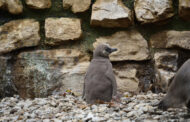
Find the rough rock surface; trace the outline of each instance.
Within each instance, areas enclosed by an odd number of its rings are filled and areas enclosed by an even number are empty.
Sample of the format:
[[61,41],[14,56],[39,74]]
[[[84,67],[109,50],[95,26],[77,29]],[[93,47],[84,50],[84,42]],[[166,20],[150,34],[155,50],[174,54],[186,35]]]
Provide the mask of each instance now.
[[57,94],[50,96],[47,98],[35,98],[34,100],[28,99],[24,100],[16,96],[8,98],[5,98],[0,101],[0,121],[25,121],[27,122],[35,121],[51,122],[49,121],[59,122],[63,121],[66,122],[89,121],[97,122],[101,121],[116,122],[120,122],[124,121],[126,122],[137,121],[156,122],[161,121],[159,122],[168,121],[179,121],[181,122],[186,121],[190,121],[189,117],[188,119],[187,109],[183,107],[176,109],[168,109],[168,111],[164,111],[160,110],[155,106],[165,94],[155,94],[151,93],[146,94],[132,95],[128,93],[125,93],[125,97],[122,97],[120,103],[107,103],[101,104],[87,105],[80,97],[76,97],[69,94],[71,93],[60,93],[58,96]]
[[50,8],[52,3],[51,4],[51,0],[26,0],[26,4],[30,7],[36,9],[43,9]]
[[134,5],[134,7],[136,15],[137,20],[143,24],[149,23],[153,23],[163,21],[170,18],[174,15],[173,10],[172,0],[135,0]]
[[138,93],[140,91],[147,92],[150,88],[152,84],[151,82],[154,78],[154,70],[150,64],[150,62],[144,63],[145,64],[131,63],[124,63],[118,62],[118,63],[113,65],[113,68],[117,83],[118,87],[118,91],[120,91],[122,93],[127,92]]
[[190,0],[179,0],[179,17],[180,15],[183,19],[188,20],[190,21]]
[[80,19],[72,18],[47,18],[45,21],[45,31],[46,39],[47,39],[46,43],[51,45],[55,45],[61,42],[69,41],[70,40],[74,40],[78,39],[82,36],[81,23]]
[[156,72],[157,77],[156,82],[159,87],[162,91],[166,92],[168,88],[168,87],[172,80],[177,70],[178,51],[177,53],[177,51],[173,51],[161,50],[163,51],[158,51],[154,54],[155,68],[157,72]]
[[19,14],[23,12],[23,6],[21,1],[19,0],[0,0],[0,8],[5,9],[12,14]]
[[190,50],[190,31],[175,31],[171,30],[169,31],[163,31],[155,34],[151,36],[150,42],[153,48],[171,48],[178,47]]
[[114,72],[116,74],[115,78],[116,76],[116,78],[118,89],[121,92],[126,92],[126,91],[130,92],[134,92],[138,91],[139,79],[137,77],[137,69],[134,67],[127,67],[125,68],[119,69],[115,69]]
[[65,9],[72,8],[72,12],[76,13],[83,12],[84,12],[89,9],[89,8],[91,4],[91,0],[63,0],[63,8]]
[[3,1],[5,0],[0,0],[0,8],[2,8],[5,2]]
[[119,50],[115,52],[110,55],[110,60],[113,61],[121,61],[132,60],[139,61],[146,60],[150,58],[149,55],[148,45],[147,42],[139,32],[135,30],[131,30],[129,31],[123,31],[117,32],[114,34],[110,36],[103,37],[97,38],[95,43],[92,45],[95,47],[100,43],[108,43],[109,45],[118,49]]
[[25,47],[37,46],[39,44],[40,38],[39,32],[40,28],[39,26],[39,22],[36,21],[32,19],[25,19],[23,20],[19,20],[11,21],[7,23],[3,24],[5,25],[0,26],[0,54],[5,53],[7,53],[11,51]]
[[65,49],[58,49],[56,50],[40,50],[20,53],[17,58],[16,62],[14,65],[13,76],[15,77],[14,79],[14,83],[16,87],[18,90],[19,95],[23,98],[45,97],[52,94],[53,92],[68,89],[72,89],[76,94],[80,94],[82,93],[84,77],[86,68],[87,68],[88,64],[87,62],[85,65],[86,58],[84,62],[83,63],[84,58],[81,52],[77,50]]
[[78,96],[82,95],[83,89],[84,78],[88,67],[90,63],[88,60],[86,60],[70,68],[66,68],[62,70],[62,71],[64,75],[63,74],[63,79],[62,81],[63,85],[61,89],[63,90],[61,91],[65,91],[67,89],[71,89],[74,93],[74,94]]
[[91,23],[91,25],[95,26],[110,27],[128,27],[133,24],[133,12],[124,5],[121,0],[98,0],[93,4],[92,8]]
[[13,76],[12,77],[11,63],[10,61],[11,57],[9,56],[0,56],[0,98],[4,97],[9,96],[9,97],[14,95],[15,93],[16,95],[16,89],[12,81],[13,79],[12,80]]
[[177,71],[177,67],[178,53],[177,51],[163,50],[159,51],[155,51],[157,52],[154,54],[155,66],[156,64],[157,68],[161,68],[166,69],[173,71]]

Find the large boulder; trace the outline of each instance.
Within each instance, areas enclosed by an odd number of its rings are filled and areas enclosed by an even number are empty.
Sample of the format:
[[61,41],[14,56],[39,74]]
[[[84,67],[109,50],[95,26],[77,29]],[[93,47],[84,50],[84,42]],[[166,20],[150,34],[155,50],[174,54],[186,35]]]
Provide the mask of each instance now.
[[7,23],[3,24],[5,25],[0,26],[0,54],[5,53],[11,52],[11,51],[25,47],[37,46],[39,44],[40,38],[39,31],[40,29],[39,22],[36,21],[32,19],[26,19],[22,20],[19,20],[11,21]]
[[59,44],[59,43],[71,40],[76,40],[80,38],[82,36],[81,23],[80,19],[72,18],[47,18],[45,21],[45,30],[46,40],[47,38],[46,42],[47,44],[54,45]]
[[133,12],[124,5],[121,0],[95,0],[97,1],[93,4],[92,9],[91,21],[91,25],[95,26],[108,27],[128,27],[133,24]]
[[17,93],[17,90],[14,85],[12,79],[13,81],[12,70],[12,65],[11,56],[0,56],[0,98],[5,97],[10,97]]
[[154,64],[155,69],[156,73],[155,71],[157,77],[156,78],[155,86],[153,87],[156,87],[163,92],[166,92],[168,88],[169,85],[174,77],[175,74],[177,70],[178,60],[178,52],[176,51],[160,50],[162,51],[156,51],[154,55],[154,59],[155,65]]
[[154,78],[154,72],[152,66],[151,67],[150,62],[141,64],[135,63],[120,62],[120,63],[115,64],[114,63],[113,68],[115,75],[118,87],[118,91],[123,92],[121,93],[127,92],[131,92],[136,93],[141,91],[146,92],[151,89],[152,82]]
[[0,8],[5,9],[12,14],[19,14],[23,12],[23,6],[21,1],[19,0],[0,0]]
[[190,0],[179,0],[179,16],[186,20],[189,20],[190,22]]
[[65,49],[58,49],[56,50],[40,50],[28,52],[24,52],[19,54],[14,65],[13,73],[14,79],[14,83],[16,87],[18,90],[19,95],[23,98],[48,97],[46,96],[50,95],[55,91],[59,91],[71,89],[72,91],[78,95],[82,93],[84,77],[87,68],[89,63],[87,57],[85,60],[85,57],[81,52],[77,50]]
[[103,37],[97,38],[95,43],[93,45],[95,48],[98,44],[102,43],[106,43],[113,47],[117,48],[118,50],[118,51],[111,54],[110,56],[110,60],[113,61],[124,61],[128,60],[141,61],[150,59],[149,50],[148,51],[148,46],[147,42],[139,32],[135,30],[131,30],[129,31],[123,31],[117,32],[114,34],[110,36]]
[[52,0],[26,0],[26,4],[31,8],[36,9],[43,9],[50,8],[52,4],[51,1]]
[[137,20],[141,23],[144,24],[149,23],[153,23],[162,21],[166,20],[170,18],[174,15],[173,9],[172,0],[135,0],[134,5],[135,12]]
[[72,8],[72,12],[75,13],[84,12],[89,9],[91,4],[91,0],[63,0],[63,8],[66,9]]
[[153,48],[171,48],[178,47],[190,50],[190,31],[176,31],[170,30],[172,31],[165,31],[157,33],[151,36],[150,42]]

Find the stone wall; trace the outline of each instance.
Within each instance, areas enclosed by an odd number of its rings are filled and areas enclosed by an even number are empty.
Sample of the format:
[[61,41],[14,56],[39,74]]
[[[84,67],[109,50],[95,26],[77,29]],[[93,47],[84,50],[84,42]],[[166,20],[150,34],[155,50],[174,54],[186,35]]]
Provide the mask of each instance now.
[[178,69],[190,56],[190,0],[99,0],[37,0],[0,0],[0,97],[10,96],[14,94],[18,94],[24,98],[46,97],[54,92],[64,91],[71,89],[77,95],[81,95],[85,73],[92,57],[93,48],[99,43],[106,42],[119,50],[109,57],[113,64],[113,68],[118,85],[119,91],[124,92],[128,91],[136,93],[140,91],[145,92],[149,90],[156,92],[166,92],[169,85]]

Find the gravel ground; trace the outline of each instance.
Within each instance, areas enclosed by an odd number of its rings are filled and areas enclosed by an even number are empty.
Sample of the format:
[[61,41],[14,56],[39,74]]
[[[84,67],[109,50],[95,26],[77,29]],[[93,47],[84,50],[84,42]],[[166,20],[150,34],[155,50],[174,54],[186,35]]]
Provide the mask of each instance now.
[[131,94],[127,93],[123,95],[126,96],[121,98],[121,103],[105,103],[93,105],[89,105],[84,102],[81,97],[77,97],[68,92],[65,93],[61,93],[54,95],[50,96],[47,98],[36,98],[32,100],[30,99],[23,100],[17,96],[2,99],[0,103],[0,122],[18,121],[35,122],[59,122],[66,121],[70,122],[97,121],[105,121],[112,122],[119,121],[117,122],[142,121],[151,122],[162,121],[160,122],[167,121],[177,122],[180,121],[190,121],[190,116],[188,116],[187,109],[185,108],[172,109],[168,109],[168,111],[164,111],[158,110],[155,105],[159,103],[160,99],[165,95],[163,94],[154,94],[150,92],[146,94],[140,93],[142,94],[132,96]]

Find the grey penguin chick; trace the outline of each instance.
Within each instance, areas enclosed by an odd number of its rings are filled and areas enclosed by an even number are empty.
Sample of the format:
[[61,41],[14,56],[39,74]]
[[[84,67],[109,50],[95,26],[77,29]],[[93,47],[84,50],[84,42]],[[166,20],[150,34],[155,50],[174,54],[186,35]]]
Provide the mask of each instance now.
[[117,93],[117,86],[114,74],[112,69],[112,65],[109,59],[109,55],[113,52],[117,51],[117,49],[115,48],[111,48],[109,45],[105,44],[101,44],[97,46],[93,53],[93,58],[87,71],[85,76],[84,83],[83,92],[83,96],[82,96],[88,104],[93,104],[98,100],[106,102],[108,102],[112,100],[112,98],[116,97]]
[[159,109],[167,110],[168,108],[173,107],[181,107],[182,105],[186,105],[186,106],[190,111],[190,59],[188,59],[180,68],[177,72],[172,82],[169,87],[168,91],[166,95],[161,101],[158,106]]

